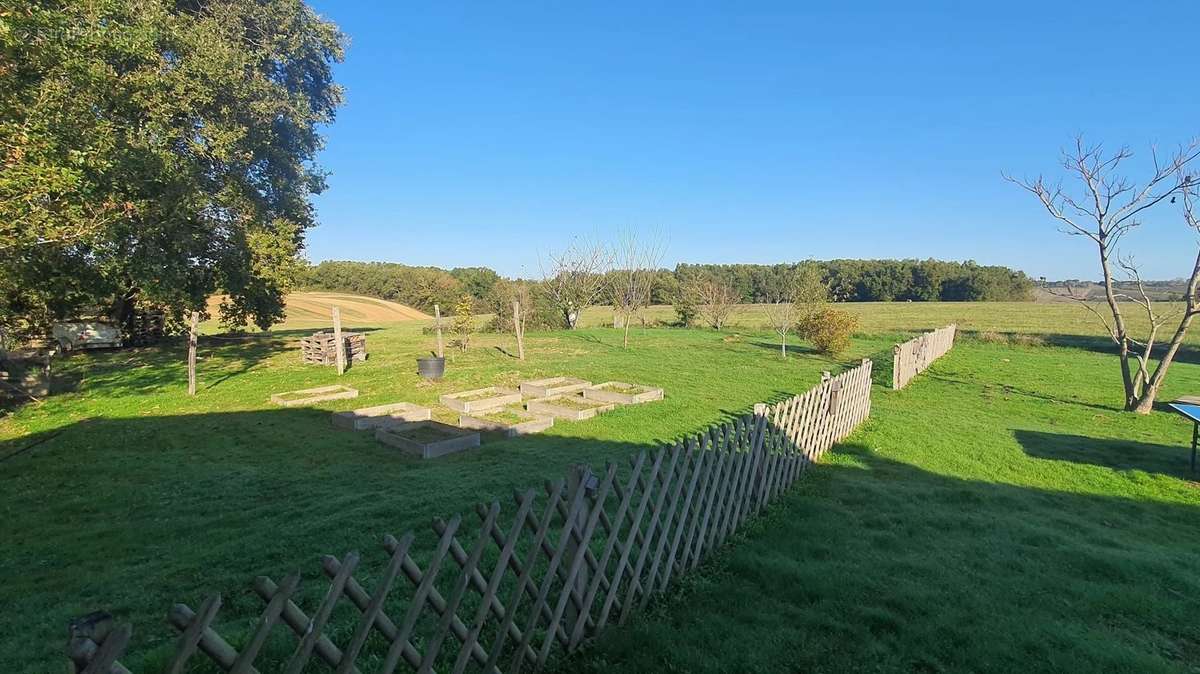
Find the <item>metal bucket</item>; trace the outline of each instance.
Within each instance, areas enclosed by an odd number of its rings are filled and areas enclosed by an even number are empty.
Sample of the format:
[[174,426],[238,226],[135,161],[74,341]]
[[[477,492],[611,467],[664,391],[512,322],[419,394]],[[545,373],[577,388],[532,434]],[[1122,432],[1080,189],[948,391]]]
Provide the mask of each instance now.
[[418,374],[424,378],[429,379],[439,379],[444,376],[445,368],[445,358],[439,357],[424,357],[417,359]]

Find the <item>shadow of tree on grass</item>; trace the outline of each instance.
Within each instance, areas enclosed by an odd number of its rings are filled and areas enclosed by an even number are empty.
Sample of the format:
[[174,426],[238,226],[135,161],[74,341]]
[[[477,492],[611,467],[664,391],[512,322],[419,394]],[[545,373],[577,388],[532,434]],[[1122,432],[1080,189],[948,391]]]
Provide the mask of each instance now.
[[1012,432],[1026,454],[1032,457],[1098,466],[1118,471],[1140,471],[1174,477],[1185,480],[1197,480],[1197,475],[1190,470],[1190,453],[1191,429],[1190,425],[1185,429],[1181,426],[1180,445],[1167,445],[1108,438],[1103,439],[1070,434],[1061,434],[1019,429]]

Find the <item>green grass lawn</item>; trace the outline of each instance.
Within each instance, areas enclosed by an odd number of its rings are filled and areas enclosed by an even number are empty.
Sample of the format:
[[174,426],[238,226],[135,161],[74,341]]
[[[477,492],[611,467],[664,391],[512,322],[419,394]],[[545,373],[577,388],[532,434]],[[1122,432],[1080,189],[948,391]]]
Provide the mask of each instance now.
[[[467,354],[449,351],[446,380],[427,384],[415,374],[415,360],[434,344],[418,324],[402,324],[367,333],[371,357],[338,379],[333,368],[300,364],[299,352],[287,344],[302,332],[238,341],[204,339],[200,349],[198,396],[187,398],[183,349],[174,346],[72,356],[58,371],[73,391],[24,408],[0,422],[0,472],[0,539],[6,542],[0,569],[6,579],[0,594],[0,671],[58,671],[67,619],[101,608],[135,624],[135,653],[158,657],[177,635],[162,618],[174,602],[195,606],[210,592],[224,593],[223,621],[256,617],[262,606],[248,588],[255,575],[304,571],[307,579],[319,576],[319,555],[357,550],[378,556],[383,535],[418,530],[418,544],[432,547],[431,518],[469,511],[475,503],[496,498],[511,504],[511,493],[563,475],[572,463],[623,460],[643,447],[668,441],[751,406],[815,386],[822,370],[840,370],[846,362],[888,348],[886,338],[863,338],[840,363],[813,356],[778,359],[764,336],[734,339],[713,332],[660,329],[634,332],[631,350],[620,349],[620,332],[602,329],[529,335],[525,363],[506,354],[512,338],[480,334]],[[543,434],[489,443],[479,450],[424,463],[376,442],[371,435],[332,429],[329,412],[403,401],[432,406],[435,420],[456,423],[458,414],[436,404],[440,394],[495,385],[515,388],[520,381],[560,375],[603,381],[616,379],[665,387],[664,401],[618,409],[582,423],[560,422]],[[268,403],[270,394],[334,383],[359,388],[359,398],[321,403],[309,408],[280,408]]]
[[[876,390],[871,421],[759,520],[649,612],[606,635],[562,670],[571,672],[1020,671],[1195,672],[1200,665],[1200,485],[1188,471],[1186,443],[1191,427],[1167,411],[1140,418],[1114,409],[1120,385],[1113,358],[1069,348],[1002,346],[965,341],[902,392]],[[1200,367],[1187,363],[1174,372],[1167,396],[1200,390]]]
[[[290,342],[303,331],[240,340],[203,340],[198,396],[187,398],[182,349],[167,347],[73,356],[58,371],[71,391],[0,419],[0,573],[0,672],[60,671],[66,620],[102,608],[136,625],[130,667],[159,662],[176,635],[163,618],[176,601],[196,607],[208,593],[223,593],[222,633],[244,633],[263,606],[248,588],[255,574],[319,576],[317,557],[356,549],[379,558],[382,536],[417,529],[419,545],[431,546],[430,518],[468,511],[473,504],[557,477],[572,463],[615,460],[816,384],[822,370],[839,370],[865,356],[887,356],[906,331],[964,318],[979,330],[997,330],[996,313],[1013,315],[1015,332],[1053,323],[1052,314],[982,305],[897,305],[863,306],[865,331],[837,363],[803,351],[784,361],[766,333],[742,326],[740,334],[667,329],[633,330],[631,350],[622,350],[619,331],[601,328],[528,335],[528,361],[514,360],[508,336],[477,336],[469,353],[450,353],[446,380],[431,385],[416,377],[414,360],[433,346],[418,324],[398,324],[367,332],[371,358],[338,378],[332,368],[302,365]],[[1143,418],[1115,411],[1120,395],[1116,364],[1094,332],[1063,312],[1052,346],[1016,346],[967,340],[902,393],[876,388],[872,421],[664,601],[561,666],[566,671],[1041,670],[1186,671],[1200,665],[1196,632],[1200,565],[1200,494],[1186,472],[1187,425],[1164,411]],[[402,401],[431,405],[438,420],[454,422],[457,415],[436,405],[439,394],[558,375],[663,386],[667,398],[434,461],[410,459],[362,434],[331,429],[328,412]],[[268,404],[270,394],[334,383],[357,387],[360,398],[285,409]],[[1200,392],[1200,370],[1190,349],[1169,380],[1166,396]],[[306,599],[319,598],[320,583],[307,582]]]

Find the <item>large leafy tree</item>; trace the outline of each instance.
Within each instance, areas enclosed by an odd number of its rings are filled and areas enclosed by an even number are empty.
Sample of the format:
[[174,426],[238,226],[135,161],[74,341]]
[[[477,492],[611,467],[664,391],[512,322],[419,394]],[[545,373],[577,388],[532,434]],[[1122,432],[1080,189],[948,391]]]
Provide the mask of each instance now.
[[201,308],[212,293],[225,293],[221,319],[232,326],[252,321],[264,328],[282,316],[282,296],[297,272],[305,230],[315,223],[310,197],[324,188],[324,175],[314,160],[323,143],[317,127],[330,122],[343,96],[331,76],[331,65],[342,57],[343,35],[299,0],[0,0],[0,304],[10,328],[15,320],[36,328],[57,317],[96,308],[121,319],[135,301],[162,306],[175,313]]

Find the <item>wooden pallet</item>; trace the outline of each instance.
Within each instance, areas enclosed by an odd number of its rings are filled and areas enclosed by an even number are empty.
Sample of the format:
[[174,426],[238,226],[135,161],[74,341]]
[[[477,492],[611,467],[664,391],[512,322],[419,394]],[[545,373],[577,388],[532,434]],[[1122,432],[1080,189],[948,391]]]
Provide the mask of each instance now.
[[[304,363],[324,365],[337,365],[336,341],[332,331],[321,331],[300,340],[301,356]],[[345,353],[348,361],[366,361],[368,354],[365,333],[347,333],[342,335],[345,346]]]

